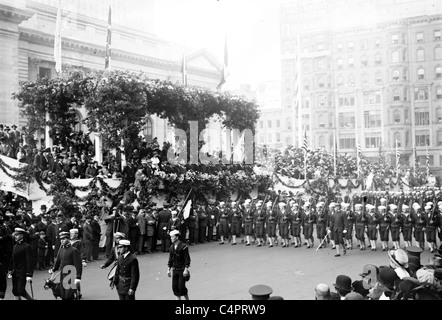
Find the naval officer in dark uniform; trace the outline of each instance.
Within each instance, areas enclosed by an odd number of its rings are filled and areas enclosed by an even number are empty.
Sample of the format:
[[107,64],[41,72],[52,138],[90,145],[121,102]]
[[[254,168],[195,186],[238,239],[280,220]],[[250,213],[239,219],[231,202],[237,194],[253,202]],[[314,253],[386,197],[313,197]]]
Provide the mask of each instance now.
[[139,264],[137,259],[135,255],[131,253],[131,244],[129,240],[120,240],[117,247],[119,255],[115,279],[115,283],[120,300],[135,300],[135,293],[140,279]]

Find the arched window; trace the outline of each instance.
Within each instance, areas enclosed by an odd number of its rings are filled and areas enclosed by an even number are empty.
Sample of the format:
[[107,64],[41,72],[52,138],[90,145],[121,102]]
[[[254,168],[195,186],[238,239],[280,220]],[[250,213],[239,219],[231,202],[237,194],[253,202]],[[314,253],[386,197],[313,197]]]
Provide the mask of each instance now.
[[418,78],[418,80],[422,80],[425,79],[425,71],[423,67],[419,67],[421,68],[418,68],[417,72]]
[[325,88],[326,86],[326,80],[324,76],[320,76],[319,78],[318,76],[318,87],[321,88]]
[[392,77],[393,81],[399,81],[400,75],[400,74],[399,70],[394,70],[392,73]]
[[153,137],[153,122],[151,118],[149,117],[146,118],[146,123],[145,128],[143,132],[145,137],[145,141],[148,143],[152,141]]
[[394,63],[398,63],[400,58],[399,53],[398,51],[393,51],[392,54],[392,62]]
[[74,127],[74,131],[77,132],[83,131],[83,127],[82,120],[83,118],[81,114],[78,110],[75,110],[75,117],[76,123]]
[[442,49],[441,47],[437,47],[434,49],[434,53],[435,59],[442,59]]
[[417,61],[420,62],[425,61],[425,57],[424,50],[422,49],[418,49],[417,52]]

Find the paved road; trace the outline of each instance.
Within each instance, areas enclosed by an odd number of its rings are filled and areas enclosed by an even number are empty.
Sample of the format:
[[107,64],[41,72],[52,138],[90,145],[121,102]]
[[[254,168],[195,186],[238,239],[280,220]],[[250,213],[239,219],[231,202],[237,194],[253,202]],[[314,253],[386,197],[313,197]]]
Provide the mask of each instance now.
[[[361,279],[359,275],[366,264],[373,264],[377,266],[390,264],[387,253],[380,250],[376,251],[361,251],[357,248],[349,251],[346,256],[334,257],[335,251],[329,248],[321,249],[316,252],[314,248],[308,249],[304,246],[300,248],[276,246],[272,248],[251,246],[247,247],[242,244],[234,246],[228,244],[220,245],[216,242],[211,242],[190,247],[191,263],[191,279],[188,284],[190,299],[195,300],[250,300],[248,289],[252,286],[258,284],[265,284],[273,288],[273,295],[278,295],[287,300],[312,300],[315,285],[321,282],[333,285],[337,275],[344,274],[350,276],[352,280]],[[136,295],[137,300],[175,300],[171,287],[171,279],[167,277],[167,266],[168,254],[159,252],[152,254],[146,254],[139,257],[141,276],[139,285]],[[97,261],[88,264],[83,273],[82,288],[84,300],[118,300],[116,289],[111,290],[108,284],[107,275],[110,269],[104,270],[99,268],[103,261]],[[35,297],[40,300],[54,300],[51,290],[45,291],[43,287],[45,278],[51,276],[45,271],[36,271],[33,278],[33,287]],[[422,263],[426,264],[431,254],[427,249],[421,256]],[[11,283],[9,278],[6,300],[12,300]]]

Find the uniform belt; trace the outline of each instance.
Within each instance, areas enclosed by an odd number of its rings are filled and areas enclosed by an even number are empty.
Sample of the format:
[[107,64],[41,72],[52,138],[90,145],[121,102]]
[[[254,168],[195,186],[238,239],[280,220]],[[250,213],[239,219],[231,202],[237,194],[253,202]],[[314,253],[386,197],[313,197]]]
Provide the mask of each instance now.
[[120,276],[119,275],[119,280],[123,282],[129,281],[130,279],[130,277]]

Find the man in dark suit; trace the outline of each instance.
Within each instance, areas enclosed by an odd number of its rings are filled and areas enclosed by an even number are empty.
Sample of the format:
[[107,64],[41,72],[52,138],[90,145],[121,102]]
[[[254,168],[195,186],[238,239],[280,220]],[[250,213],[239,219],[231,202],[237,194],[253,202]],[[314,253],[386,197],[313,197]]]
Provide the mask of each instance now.
[[11,262],[9,266],[9,271],[12,275],[12,291],[15,300],[21,300],[21,296],[22,297],[28,300],[34,300],[26,291],[26,282],[32,282],[32,279],[34,268],[32,264],[31,249],[30,245],[25,242],[24,239],[25,230],[21,228],[15,228],[14,236],[15,242],[12,255]]
[[332,232],[333,237],[335,244],[337,253],[335,257],[340,257],[340,246],[342,246],[345,256],[346,250],[344,243],[344,232],[346,232],[344,228],[345,226],[345,220],[346,216],[345,212],[341,208],[340,203],[335,203],[335,211],[331,217],[330,224],[330,228],[328,232]]
[[168,223],[171,218],[171,211],[168,210],[168,205],[164,205],[164,207],[158,214],[158,237],[161,241],[161,250],[162,252],[166,252],[168,248],[166,247],[167,227]]
[[135,255],[130,252],[131,243],[127,240],[120,240],[117,247],[119,254],[117,268],[114,279],[118,294],[120,300],[135,300],[135,294],[139,281],[140,275],[139,270],[139,266],[138,261]]
[[96,211],[93,216],[93,220],[91,222],[91,226],[93,235],[93,239],[92,256],[93,260],[100,260],[99,257],[99,245],[101,237],[101,227],[99,223],[99,215]]
[[[77,291],[80,286],[82,273],[82,267],[81,254],[79,250],[71,245],[69,232],[64,231],[60,233],[61,244],[60,251],[54,264],[54,268],[49,270],[49,273],[52,273],[60,269],[60,283],[64,284],[60,286],[60,296],[62,300],[70,300],[74,299],[76,293],[82,295]],[[64,279],[67,277],[75,277],[74,282]],[[72,267],[76,268],[74,273]],[[67,286],[65,284],[71,284]]]

